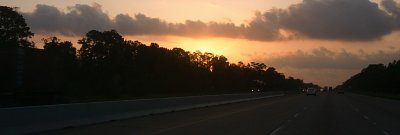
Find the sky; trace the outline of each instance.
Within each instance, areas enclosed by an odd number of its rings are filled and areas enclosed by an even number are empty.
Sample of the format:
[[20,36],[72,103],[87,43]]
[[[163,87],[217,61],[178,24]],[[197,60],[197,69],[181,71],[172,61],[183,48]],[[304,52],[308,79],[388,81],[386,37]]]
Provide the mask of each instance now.
[[[51,36],[56,36],[62,39],[75,42],[87,32],[93,29],[101,31],[115,29],[127,39],[140,41],[147,44],[154,42],[158,43],[161,47],[172,48],[177,47],[192,51],[210,52],[228,57],[229,61],[233,63],[240,61],[249,62],[253,61],[265,63],[268,67],[274,67],[285,75],[303,79],[306,82],[311,82],[324,86],[333,86],[338,85],[360,71],[369,64],[386,63],[400,59],[400,30],[400,1],[392,0],[257,0],[128,0],[113,1],[109,0],[67,0],[37,0],[33,1],[19,0],[1,0],[0,5],[16,7],[26,20],[28,25],[35,34],[34,40],[40,48],[40,39]],[[79,48],[78,44],[74,45]]]

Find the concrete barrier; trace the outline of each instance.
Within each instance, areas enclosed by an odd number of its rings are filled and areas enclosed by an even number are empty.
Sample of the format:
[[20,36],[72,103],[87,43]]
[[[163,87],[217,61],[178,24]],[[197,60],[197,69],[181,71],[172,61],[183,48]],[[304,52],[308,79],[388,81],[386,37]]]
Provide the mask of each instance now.
[[268,92],[266,93],[229,94],[221,95],[195,96],[149,99],[128,100],[120,101],[95,102],[87,103],[64,104],[56,105],[35,106],[25,107],[3,108],[0,109],[0,134],[3,135],[35,133],[50,130],[68,127],[79,126],[115,120],[123,119],[167,112],[185,110],[203,107],[232,103],[254,100],[279,96],[283,96],[283,92]]

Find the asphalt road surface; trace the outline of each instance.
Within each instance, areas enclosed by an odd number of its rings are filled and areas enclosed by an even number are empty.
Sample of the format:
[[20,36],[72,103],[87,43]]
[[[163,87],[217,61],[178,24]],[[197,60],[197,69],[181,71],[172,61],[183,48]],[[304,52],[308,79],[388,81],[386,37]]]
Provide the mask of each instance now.
[[183,111],[160,114],[143,117],[108,122],[94,125],[79,127],[73,127],[60,130],[46,132],[40,134],[60,135],[64,134],[73,135],[142,135],[210,135],[215,134],[219,135],[223,134],[232,135],[307,135],[400,135],[400,101],[384,99],[347,93],[343,94],[321,92],[316,95],[318,96],[294,95],[265,99],[217,106]]

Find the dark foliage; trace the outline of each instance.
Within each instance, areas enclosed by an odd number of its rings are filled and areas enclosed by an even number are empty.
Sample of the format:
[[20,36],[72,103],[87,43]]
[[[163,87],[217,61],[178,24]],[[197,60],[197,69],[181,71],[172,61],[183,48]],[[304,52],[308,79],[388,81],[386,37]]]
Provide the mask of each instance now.
[[60,85],[61,86],[56,89],[67,90],[70,84],[70,82],[76,81],[77,74],[79,66],[78,60],[76,54],[77,54],[76,49],[70,41],[65,41],[61,42],[61,40],[56,37],[51,37],[46,39],[41,39],[44,43],[44,54],[50,61],[53,65],[58,65],[59,69],[57,70],[61,70],[57,76],[59,76],[61,80]]
[[374,92],[381,93],[396,94],[400,94],[400,61],[394,61],[390,63],[387,66],[383,64],[372,64],[370,65],[359,73],[353,76],[342,84],[342,85],[338,87],[340,88],[352,91],[357,91]]
[[22,15],[15,11],[15,8],[8,7],[4,6],[0,6],[0,48],[21,47],[34,47],[34,43],[27,40],[32,37],[34,34],[28,29],[30,29],[27,25]]

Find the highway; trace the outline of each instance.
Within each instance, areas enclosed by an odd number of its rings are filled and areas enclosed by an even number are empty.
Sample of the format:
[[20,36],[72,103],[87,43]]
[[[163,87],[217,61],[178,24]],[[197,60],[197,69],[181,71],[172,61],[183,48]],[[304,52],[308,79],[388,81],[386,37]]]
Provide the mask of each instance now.
[[379,98],[348,93],[340,94],[324,92],[320,92],[315,96],[307,96],[303,94],[291,95],[258,100],[216,106],[147,116],[122,120],[107,122],[93,125],[78,127],[73,127],[40,133],[44,135],[87,135],[91,134],[100,135],[108,135],[110,134],[121,135],[201,135],[223,134],[238,135],[323,135],[400,135],[400,101]]

